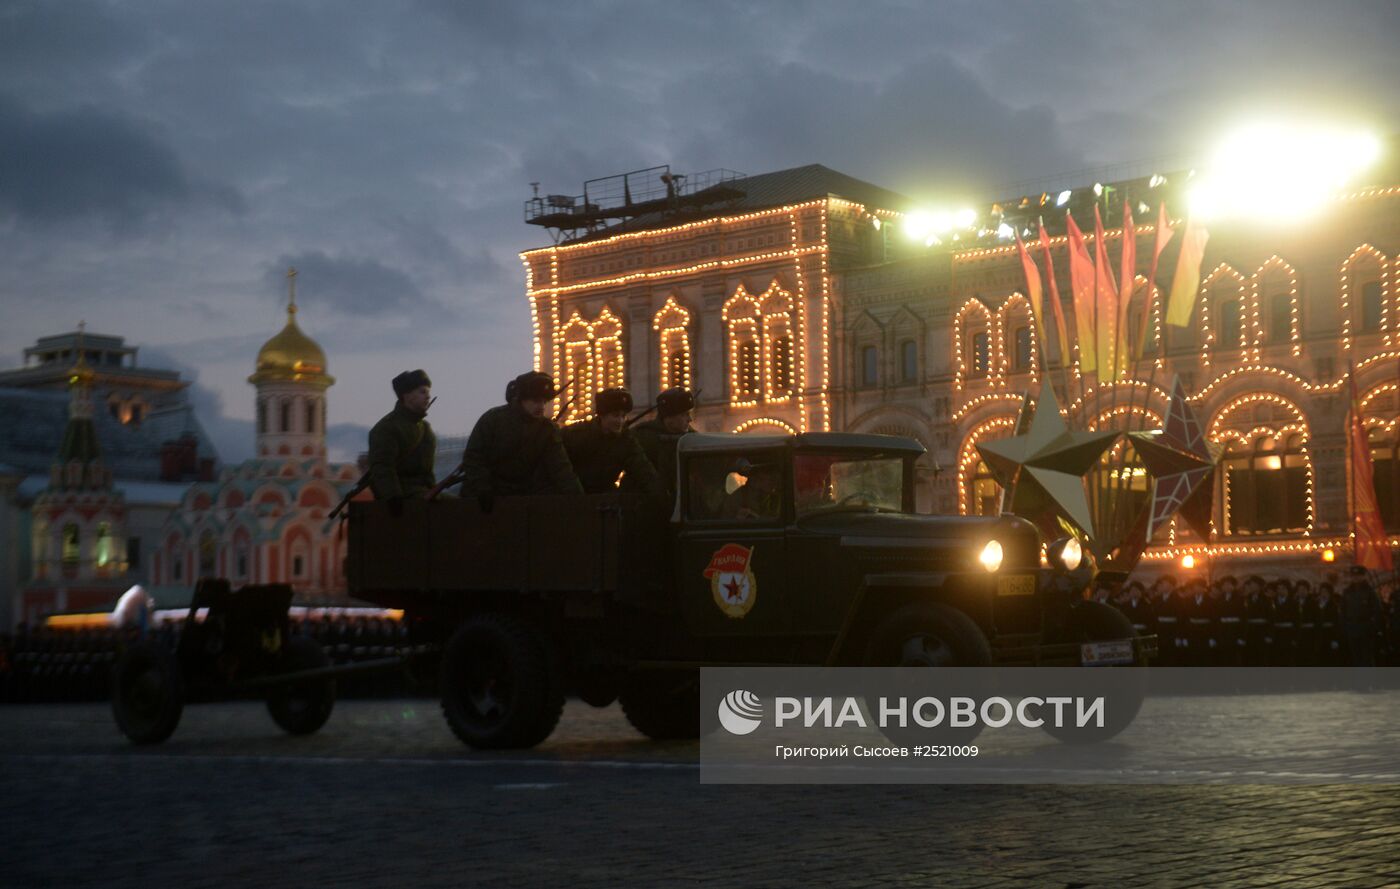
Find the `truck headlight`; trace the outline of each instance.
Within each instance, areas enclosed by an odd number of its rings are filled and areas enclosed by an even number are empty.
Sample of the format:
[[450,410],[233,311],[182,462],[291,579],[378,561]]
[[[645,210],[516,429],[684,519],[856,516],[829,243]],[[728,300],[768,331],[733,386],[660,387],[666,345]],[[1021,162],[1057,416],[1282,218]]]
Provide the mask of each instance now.
[[996,572],[1001,565],[1003,558],[1003,548],[997,540],[991,540],[984,546],[979,555],[979,562],[988,572]]
[[1084,551],[1081,543],[1076,537],[1068,536],[1055,541],[1048,549],[1047,555],[1048,559],[1053,566],[1069,571],[1075,571],[1084,564]]

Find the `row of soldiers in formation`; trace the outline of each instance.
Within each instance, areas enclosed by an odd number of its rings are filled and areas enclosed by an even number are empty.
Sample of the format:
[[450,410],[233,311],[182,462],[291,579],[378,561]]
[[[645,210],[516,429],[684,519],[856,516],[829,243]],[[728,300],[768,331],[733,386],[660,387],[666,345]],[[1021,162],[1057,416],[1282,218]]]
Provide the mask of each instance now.
[[593,418],[559,428],[545,407],[560,394],[549,374],[531,371],[518,376],[507,385],[505,404],[487,410],[472,429],[458,469],[440,485],[434,477],[436,438],[425,416],[433,400],[429,376],[422,369],[401,373],[391,381],[397,400],[394,409],[370,429],[368,483],[376,499],[388,501],[396,513],[405,499],[424,498],[460,480],[461,497],[474,498],[489,512],[494,497],[511,495],[605,493],[619,490],[643,493],[675,492],[676,450],[679,437],[691,431],[695,399],[690,391],[676,387],[661,392],[653,409],[657,416],[643,422],[632,416],[633,397],[623,388],[607,388],[593,395]]
[[1339,594],[1335,580],[1327,580],[1314,587],[1304,580],[1223,577],[1211,583],[1196,577],[1179,584],[1170,576],[1159,577],[1149,588],[1133,580],[1115,595],[1103,585],[1094,590],[1093,598],[1113,605],[1126,615],[1140,634],[1154,633],[1158,636],[1159,663],[1168,666],[1371,666],[1400,656],[1400,596],[1391,596],[1388,603],[1382,602],[1363,567],[1353,566]]

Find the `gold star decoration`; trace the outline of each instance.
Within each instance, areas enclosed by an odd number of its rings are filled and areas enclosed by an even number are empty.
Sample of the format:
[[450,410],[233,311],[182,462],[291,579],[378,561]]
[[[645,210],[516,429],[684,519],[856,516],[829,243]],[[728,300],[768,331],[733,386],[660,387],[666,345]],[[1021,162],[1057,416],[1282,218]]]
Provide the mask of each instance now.
[[1065,518],[1092,540],[1094,535],[1093,523],[1084,486],[1084,476],[1095,467],[1100,457],[1118,438],[1118,431],[1071,431],[1061,415],[1052,387],[1047,383],[1042,389],[1029,425],[1025,421],[1026,403],[1016,429],[1025,431],[1012,437],[977,445],[977,450],[995,478],[1008,493],[1010,512],[1030,520],[1053,534],[1059,518]]

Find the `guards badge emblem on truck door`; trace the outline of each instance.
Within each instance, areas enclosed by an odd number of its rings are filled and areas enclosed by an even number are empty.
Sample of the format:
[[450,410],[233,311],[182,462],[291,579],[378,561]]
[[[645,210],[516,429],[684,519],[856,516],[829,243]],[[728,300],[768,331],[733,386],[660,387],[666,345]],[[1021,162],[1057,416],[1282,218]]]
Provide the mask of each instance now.
[[703,571],[703,576],[710,580],[713,597],[720,610],[732,618],[743,618],[753,608],[757,591],[757,581],[749,567],[753,549],[731,543],[726,544],[713,555],[708,567]]

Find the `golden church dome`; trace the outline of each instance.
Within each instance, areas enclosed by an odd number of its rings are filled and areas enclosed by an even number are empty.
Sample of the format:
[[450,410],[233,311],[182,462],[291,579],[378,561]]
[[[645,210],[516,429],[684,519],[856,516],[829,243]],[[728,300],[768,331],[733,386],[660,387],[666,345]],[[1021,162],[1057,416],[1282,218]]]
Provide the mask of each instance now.
[[288,306],[288,318],[285,327],[262,346],[257,356],[255,373],[247,379],[255,385],[267,382],[284,381],[318,383],[329,387],[335,380],[326,373],[326,357],[321,347],[298,327],[295,318],[297,308],[293,296]]

